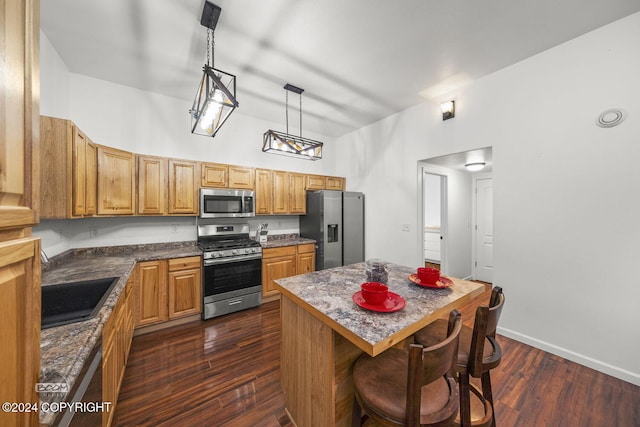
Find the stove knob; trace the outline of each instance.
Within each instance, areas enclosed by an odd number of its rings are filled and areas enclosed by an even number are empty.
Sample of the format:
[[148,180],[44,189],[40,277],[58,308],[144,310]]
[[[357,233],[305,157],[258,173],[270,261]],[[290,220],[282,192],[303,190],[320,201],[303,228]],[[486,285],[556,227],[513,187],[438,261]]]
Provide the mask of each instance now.
[[253,248],[252,251],[253,253],[257,253],[261,251],[260,250],[259,248]]
[[214,258],[218,258],[220,257],[220,253],[216,252],[214,254],[213,252],[213,256]]
[[236,250],[232,250],[231,253],[233,255],[237,254],[239,252]]

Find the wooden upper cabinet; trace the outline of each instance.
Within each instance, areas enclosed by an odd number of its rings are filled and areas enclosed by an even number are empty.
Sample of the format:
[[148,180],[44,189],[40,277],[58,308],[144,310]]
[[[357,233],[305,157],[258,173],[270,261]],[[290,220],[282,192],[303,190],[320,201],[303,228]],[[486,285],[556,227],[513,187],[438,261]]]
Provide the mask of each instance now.
[[307,175],[306,189],[311,190],[322,190],[326,189],[326,181],[327,177],[326,176],[316,175]]
[[131,215],[135,213],[135,156],[133,153],[104,146],[98,146],[98,214],[105,215]]
[[285,214],[289,213],[289,173],[282,171],[272,171],[272,213],[277,214]]
[[39,68],[39,1],[27,1],[25,2],[2,2],[0,20],[0,50],[2,61],[0,76],[0,139],[0,197],[0,206],[2,210],[0,217],[0,228],[29,226],[38,223],[39,185],[39,158],[38,154],[39,142],[39,95],[40,91]]
[[201,185],[205,187],[212,187],[238,189],[254,189],[254,169],[240,166],[223,164],[209,163],[201,163],[201,176],[202,178]]
[[345,179],[341,177],[335,177],[330,176],[326,177],[326,189],[329,190],[339,190],[344,191],[345,189]]
[[198,211],[198,196],[197,198],[199,172],[198,168],[199,164],[197,162],[169,159],[169,214],[197,215]]
[[160,215],[168,213],[168,199],[167,195],[168,179],[167,174],[168,158],[148,156],[137,156],[137,170],[138,192],[137,213],[143,215]]
[[267,169],[255,169],[255,214],[268,214],[272,213],[272,202],[273,184],[272,171]]
[[240,166],[229,165],[229,188],[234,189],[254,189],[254,169]]
[[64,218],[81,217],[96,214],[97,190],[97,147],[78,127],[68,120],[43,116],[40,119],[40,137],[42,154],[40,172],[40,194],[41,218]]
[[205,187],[214,187],[227,188],[229,185],[229,166],[225,164],[203,163],[201,165],[201,172],[202,178],[201,185]]
[[306,177],[304,174],[293,173],[289,173],[289,213],[298,214],[306,214],[306,189],[305,191]]

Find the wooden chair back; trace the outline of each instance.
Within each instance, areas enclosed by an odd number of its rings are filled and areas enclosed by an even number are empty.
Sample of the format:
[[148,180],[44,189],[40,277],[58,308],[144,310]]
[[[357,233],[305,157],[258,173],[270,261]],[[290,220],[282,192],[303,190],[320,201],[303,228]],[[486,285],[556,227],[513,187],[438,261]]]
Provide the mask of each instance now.
[[407,392],[407,426],[420,426],[420,412],[422,387],[444,376],[448,380],[455,378],[456,365],[458,350],[458,339],[462,326],[460,313],[454,309],[450,314],[447,326],[447,338],[442,342],[426,348],[418,344],[410,344],[409,354]]
[[[504,303],[505,298],[501,287],[495,286],[492,291],[489,306],[482,306],[477,308],[472,335],[467,371],[472,377],[479,377],[484,372],[497,366],[501,359],[502,352],[500,347],[495,338],[498,323]],[[484,358],[483,353],[485,342],[487,338],[493,347],[493,354],[487,359]]]

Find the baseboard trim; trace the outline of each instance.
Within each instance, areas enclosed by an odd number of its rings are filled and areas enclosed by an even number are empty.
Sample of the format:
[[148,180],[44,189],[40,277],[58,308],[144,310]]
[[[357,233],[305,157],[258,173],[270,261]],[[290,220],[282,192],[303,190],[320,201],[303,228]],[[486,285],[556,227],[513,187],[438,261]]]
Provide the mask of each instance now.
[[640,374],[625,370],[595,359],[543,341],[537,339],[502,327],[498,327],[496,332],[506,337],[532,346],[539,349],[593,369],[624,381],[640,386]]

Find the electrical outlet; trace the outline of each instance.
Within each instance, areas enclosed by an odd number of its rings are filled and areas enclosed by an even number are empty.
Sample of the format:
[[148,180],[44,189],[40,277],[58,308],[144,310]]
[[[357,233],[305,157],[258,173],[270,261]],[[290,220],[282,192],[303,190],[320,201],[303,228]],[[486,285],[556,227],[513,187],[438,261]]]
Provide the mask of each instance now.
[[179,225],[177,224],[171,224],[171,233],[178,233],[178,229]]
[[98,236],[98,228],[96,227],[89,227],[89,234],[90,238],[97,238]]

